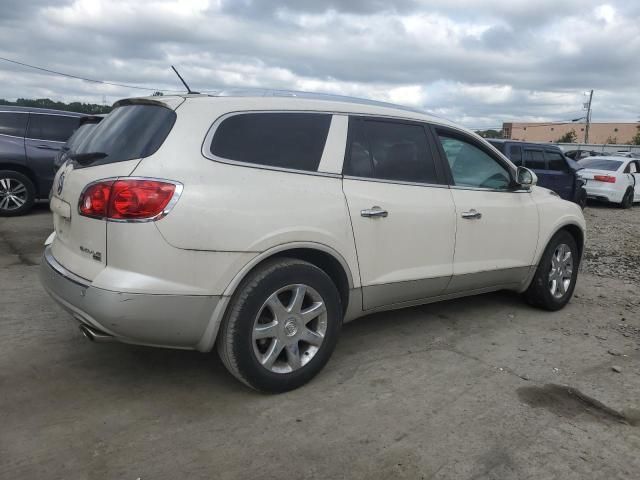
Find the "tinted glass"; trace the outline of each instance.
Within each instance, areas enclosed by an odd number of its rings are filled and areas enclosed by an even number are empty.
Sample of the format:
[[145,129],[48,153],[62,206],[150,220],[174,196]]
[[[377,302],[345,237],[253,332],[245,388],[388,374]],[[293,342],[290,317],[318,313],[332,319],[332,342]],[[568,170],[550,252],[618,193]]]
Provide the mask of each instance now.
[[99,165],[146,157],[152,155],[162,144],[171,130],[175,121],[176,115],[171,109],[165,107],[153,105],[124,105],[116,108],[74,146],[75,153],[80,154],[95,153],[99,152],[107,155],[90,163],[90,165]]
[[317,171],[323,152],[331,120],[331,114],[301,113],[250,113],[231,116],[223,121],[216,130],[210,149],[212,154],[222,158],[247,163],[309,171]]
[[542,150],[538,150],[524,149],[524,160],[526,168],[543,170],[547,168],[546,167],[544,156]]
[[580,166],[584,168],[602,170],[611,171],[615,171],[619,169],[623,162],[621,161],[601,159],[592,157],[584,159],[579,162]]
[[566,162],[562,154],[556,151],[545,151],[545,155],[548,163],[547,169],[557,171],[567,171],[567,167]]
[[441,134],[439,138],[451,169],[455,185],[480,188],[501,189],[508,189],[510,185],[510,176],[508,170],[487,153],[471,143]]
[[373,120],[356,121],[351,124],[362,130],[356,134],[351,146],[351,156],[345,170],[346,174],[379,179],[425,183],[438,183],[434,161],[427,149],[427,139],[423,126]]
[[85,123],[78,128],[67,141],[64,149],[70,150],[74,150],[89,134],[92,130],[96,127],[97,123]]
[[8,113],[0,112],[0,134],[22,137],[24,136],[28,117],[28,114],[18,113]]
[[512,162],[513,163],[518,166],[522,166],[522,147],[519,145],[513,145],[511,146],[510,147],[510,158]]
[[73,117],[56,115],[30,114],[29,124],[28,128],[27,137],[33,139],[62,142],[66,142],[72,134],[79,124],[79,117]]

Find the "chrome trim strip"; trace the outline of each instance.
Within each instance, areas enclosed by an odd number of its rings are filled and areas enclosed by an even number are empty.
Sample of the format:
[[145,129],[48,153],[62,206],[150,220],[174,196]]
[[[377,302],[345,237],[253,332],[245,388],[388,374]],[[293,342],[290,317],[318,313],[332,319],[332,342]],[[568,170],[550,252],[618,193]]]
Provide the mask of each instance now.
[[[0,110],[0,113],[9,113],[22,114],[31,115],[29,114],[39,115],[60,116],[76,118],[81,118],[92,114],[81,114],[73,115],[69,113],[60,113],[42,112],[20,111],[4,110]],[[23,107],[26,108],[39,108],[37,107]]]
[[75,274],[64,267],[55,259],[51,251],[51,247],[47,246],[44,251],[43,258],[47,265],[56,272],[64,277],[68,280],[81,286],[86,288],[90,286],[91,282],[88,280]]
[[529,189],[506,190],[500,189],[496,189],[477,187],[472,187],[452,185],[449,187],[452,189],[461,190],[484,191],[488,192],[505,193],[529,193],[532,191]]
[[428,187],[437,188],[446,188],[444,189],[452,188],[448,185],[444,184],[435,184],[415,182],[392,180],[374,178],[362,177],[347,175],[343,175],[343,179],[347,180],[362,181],[401,185],[414,186]]
[[[118,177],[109,177],[95,180],[87,184],[80,193],[77,209],[79,215],[88,218],[92,218],[109,222],[118,223],[145,223],[157,221],[163,218],[174,208],[182,194],[184,187],[182,183],[177,181],[162,178],[139,176],[120,176]],[[85,191],[91,186],[98,183],[110,181],[114,182],[119,180],[144,180],[159,181],[172,184],[176,187],[171,199],[163,211],[153,217],[141,219],[112,219],[105,217],[96,217],[84,215],[80,212],[80,207]]]
[[17,136],[13,135],[5,134],[0,133],[0,136],[4,136],[14,138],[25,140],[26,137],[22,136]]

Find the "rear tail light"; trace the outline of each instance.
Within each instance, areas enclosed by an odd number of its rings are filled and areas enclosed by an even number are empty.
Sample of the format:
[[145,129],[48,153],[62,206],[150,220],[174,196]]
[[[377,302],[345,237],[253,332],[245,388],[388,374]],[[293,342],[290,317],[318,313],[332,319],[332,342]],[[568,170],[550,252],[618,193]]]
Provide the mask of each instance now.
[[594,180],[597,181],[609,183],[614,183],[616,182],[616,178],[615,176],[605,175],[594,175]]
[[162,180],[133,178],[125,178],[123,179],[107,179],[92,183],[83,190],[79,202],[79,213],[84,216],[101,219],[127,221],[153,220],[161,218],[168,213],[179,197],[182,190],[182,184]]

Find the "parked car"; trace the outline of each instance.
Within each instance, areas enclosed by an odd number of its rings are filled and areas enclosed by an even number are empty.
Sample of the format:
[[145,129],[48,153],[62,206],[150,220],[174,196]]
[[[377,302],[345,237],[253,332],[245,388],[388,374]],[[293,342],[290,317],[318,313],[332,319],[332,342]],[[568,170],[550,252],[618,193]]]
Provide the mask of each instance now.
[[56,155],[53,162],[54,176],[57,171],[73,152],[78,145],[83,141],[93,129],[104,117],[104,115],[88,115],[80,118],[78,127]]
[[89,339],[208,351],[216,348],[229,371],[246,385],[268,392],[288,391],[305,383],[322,369],[334,349],[342,323],[370,313],[504,289],[522,292],[530,303],[549,310],[561,309],[572,297],[583,249],[585,222],[580,208],[535,185],[535,173],[515,166],[480,137],[447,121],[396,106],[300,93],[287,97],[263,93],[246,96],[169,96],[119,101],[57,174],[51,202],[55,231],[47,241],[40,278],[47,291],[80,322],[81,329]]
[[612,156],[595,157],[584,159],[579,162],[583,168],[579,173],[586,182],[585,186],[588,198],[591,199],[615,203],[619,204],[623,208],[631,208],[634,202],[640,202],[640,160],[633,157]]
[[12,216],[27,213],[38,198],[47,198],[51,187],[54,175],[52,166],[55,156],[78,126],[81,114],[45,109],[22,107],[0,106],[0,216]]
[[568,150],[564,152],[565,156],[575,161],[578,161],[583,158],[587,158],[593,156],[601,156],[603,153],[592,150],[582,150],[578,149],[576,150]]
[[583,209],[586,205],[586,192],[584,188],[584,183],[577,173],[581,167],[574,160],[567,158],[559,147],[547,144],[533,143],[499,139],[489,139],[490,143],[504,154],[517,166],[524,166],[535,172],[538,178],[538,185],[549,189],[557,193],[564,199],[576,203]]

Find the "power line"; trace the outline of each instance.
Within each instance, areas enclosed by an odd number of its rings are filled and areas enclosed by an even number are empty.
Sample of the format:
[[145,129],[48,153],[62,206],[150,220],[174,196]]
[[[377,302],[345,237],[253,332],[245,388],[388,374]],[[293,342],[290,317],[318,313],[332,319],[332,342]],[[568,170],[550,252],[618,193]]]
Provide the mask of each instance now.
[[180,90],[168,90],[156,88],[150,88],[106,81],[93,79],[88,78],[66,73],[53,70],[21,62],[3,57],[0,57],[0,60],[45,72],[50,74],[57,75],[80,80],[93,83],[101,84],[133,89],[149,91],[176,92],[183,92]]

